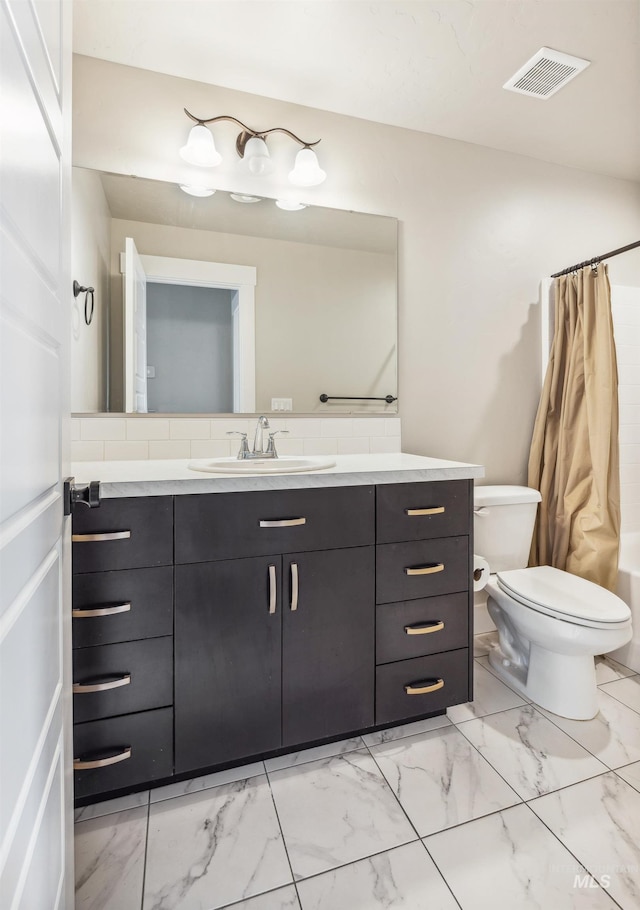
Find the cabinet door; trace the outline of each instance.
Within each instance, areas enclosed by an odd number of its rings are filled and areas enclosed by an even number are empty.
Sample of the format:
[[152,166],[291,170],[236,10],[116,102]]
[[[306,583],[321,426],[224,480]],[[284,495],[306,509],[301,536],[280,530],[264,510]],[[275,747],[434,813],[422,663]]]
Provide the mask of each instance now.
[[201,768],[279,748],[281,723],[281,557],[259,557],[175,567],[175,773]]
[[283,557],[284,588],[287,596],[283,608],[283,746],[307,742],[364,728],[374,723],[375,629],[374,582],[375,572],[374,547],[346,549],[293,554]]

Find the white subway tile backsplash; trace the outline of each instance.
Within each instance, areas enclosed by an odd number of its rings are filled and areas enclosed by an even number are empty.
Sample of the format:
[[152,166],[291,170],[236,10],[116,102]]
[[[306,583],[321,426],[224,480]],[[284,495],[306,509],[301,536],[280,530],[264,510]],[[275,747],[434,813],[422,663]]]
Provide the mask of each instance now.
[[249,433],[249,421],[245,419],[223,419],[212,419],[210,422],[210,437],[216,439],[227,439],[226,433],[231,431]]
[[620,480],[621,484],[636,483],[640,483],[640,463],[626,464],[620,464]]
[[619,407],[619,417],[620,425],[631,424],[640,424],[640,405],[625,405]]
[[640,344],[636,343],[630,343],[635,340],[625,335],[624,343],[616,344],[616,352],[618,365],[633,365],[639,363],[640,353]]
[[338,454],[337,445],[337,438],[308,438],[303,440],[303,455],[334,455]]
[[369,437],[350,437],[352,438],[342,437],[337,440],[338,446],[338,454],[344,455],[351,454],[370,454],[370,441]]
[[212,439],[208,440],[192,440],[190,444],[191,448],[190,457],[192,458],[227,457],[238,452],[235,446],[235,442],[231,443],[226,439]]
[[191,440],[187,439],[151,441],[149,441],[149,459],[183,459],[191,457]]
[[636,531],[640,530],[640,503],[633,504],[622,501],[621,508],[621,529],[623,533],[625,532]]
[[312,437],[319,438],[321,435],[321,424],[322,422],[320,418],[298,418],[289,420],[287,426],[292,436],[299,438]]
[[211,420],[206,418],[198,419],[188,418],[170,419],[170,439],[176,440],[209,439],[211,436]]
[[88,441],[126,440],[126,419],[98,417],[95,418],[82,418],[80,422],[81,426],[81,439]]
[[[257,418],[143,417],[130,416],[125,418],[93,417],[72,419],[72,460],[79,461],[111,459],[128,460],[224,457],[237,454],[240,443],[239,437],[227,436],[228,431],[248,433],[251,448]],[[270,432],[283,430],[287,433],[276,437],[277,450],[284,455],[303,455],[366,454],[370,452],[401,452],[400,418],[371,417],[353,418],[291,417],[285,418],[269,416]]]
[[71,441],[71,461],[97,461],[104,460],[105,456],[104,451],[104,442],[100,441]]
[[619,402],[621,406],[632,405],[640,405],[640,385],[620,385],[618,392]]
[[353,420],[350,418],[343,419],[331,418],[323,418],[321,421],[321,436],[334,438],[352,436],[353,434]]
[[126,438],[129,440],[139,441],[148,440],[161,440],[169,438],[169,420],[161,418],[130,418],[126,420]]
[[385,418],[353,418],[353,433],[354,437],[367,437],[384,435],[384,430]]
[[145,460],[149,458],[149,443],[145,441],[115,441],[107,440],[104,444],[104,456],[105,460]]
[[636,385],[640,384],[640,364],[640,351],[639,347],[637,359],[633,365],[629,364],[618,364],[618,373],[619,385]]
[[372,437],[370,440],[370,452],[378,454],[385,453],[397,453],[401,452],[401,443],[400,436],[390,436],[386,437]]
[[636,464],[640,463],[640,445],[620,445],[620,464]]

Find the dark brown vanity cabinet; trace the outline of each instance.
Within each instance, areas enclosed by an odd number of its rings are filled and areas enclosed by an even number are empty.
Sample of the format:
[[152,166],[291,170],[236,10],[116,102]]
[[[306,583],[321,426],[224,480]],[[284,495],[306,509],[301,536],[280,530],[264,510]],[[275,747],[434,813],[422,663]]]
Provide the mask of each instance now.
[[[207,555],[210,561],[176,566],[175,687],[176,731],[176,773],[339,735],[370,726],[374,723],[374,614],[373,609],[375,566],[373,541],[374,493],[372,486],[345,489],[285,491],[287,495],[258,493],[183,497],[176,504],[176,560]],[[190,547],[184,542],[199,527],[198,540]],[[248,550],[267,554],[241,558]],[[297,552],[281,552],[286,545],[301,549]],[[233,552],[237,558],[214,559]]]
[[81,803],[235,763],[440,712],[471,697],[472,480],[447,481],[184,495],[104,500],[98,509],[74,512],[73,594],[76,799]]
[[383,725],[435,713],[472,699],[472,598],[471,581],[473,569],[472,540],[472,481],[441,481],[430,483],[395,484],[377,486],[376,655],[376,725]]
[[104,500],[96,510],[76,509],[72,519],[72,570],[74,746],[75,799],[85,802],[112,791],[131,788],[173,775],[173,497],[139,498]]

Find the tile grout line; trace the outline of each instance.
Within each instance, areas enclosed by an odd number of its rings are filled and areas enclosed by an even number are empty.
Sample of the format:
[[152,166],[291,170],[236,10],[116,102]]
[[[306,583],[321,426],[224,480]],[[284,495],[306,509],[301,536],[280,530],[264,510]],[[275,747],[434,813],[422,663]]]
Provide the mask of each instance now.
[[299,906],[302,908],[302,903],[297,886],[296,879],[290,857],[286,839],[282,824],[280,820],[274,793],[271,785],[270,774],[266,767],[266,764],[263,762],[265,769],[265,774],[276,818],[281,835],[283,845],[287,859],[291,874],[292,883],[294,887]]
[[446,877],[433,856],[432,856],[427,847],[424,838],[420,838],[420,842],[422,847],[438,872],[457,906],[462,910],[462,905],[458,900],[453,890]]
[[[599,883],[596,875],[592,873],[586,863],[582,862],[562,840],[546,823],[543,819],[538,816],[534,809],[526,803],[527,807],[535,817],[549,832],[572,857],[573,857],[580,867],[584,869],[598,884],[598,889],[607,895],[614,905],[622,910],[625,909],[618,901],[614,899],[607,889],[603,888]],[[575,784],[570,786],[577,786]]]
[[149,842],[150,812],[151,803],[150,801],[151,791],[148,789],[147,800],[147,806],[145,836],[145,845],[143,865],[142,888],[140,910],[144,910],[146,877],[147,871],[147,863]]

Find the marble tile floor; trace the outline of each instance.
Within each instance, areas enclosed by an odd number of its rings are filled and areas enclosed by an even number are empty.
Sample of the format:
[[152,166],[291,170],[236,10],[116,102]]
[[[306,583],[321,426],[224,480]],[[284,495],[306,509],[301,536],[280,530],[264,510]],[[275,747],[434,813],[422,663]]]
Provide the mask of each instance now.
[[419,910],[507,910],[640,907],[640,675],[611,660],[598,659],[601,711],[592,722],[570,722],[530,705],[491,674],[486,655],[493,636],[484,634],[476,642],[476,697],[472,705],[453,708],[449,714],[223,772],[78,810],[76,817],[76,910]]

